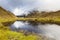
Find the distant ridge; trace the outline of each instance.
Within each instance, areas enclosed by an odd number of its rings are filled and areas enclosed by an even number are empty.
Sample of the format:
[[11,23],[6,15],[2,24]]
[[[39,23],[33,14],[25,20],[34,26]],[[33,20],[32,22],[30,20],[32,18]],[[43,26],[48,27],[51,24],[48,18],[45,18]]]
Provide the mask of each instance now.
[[44,17],[60,17],[60,10],[53,12],[54,11],[49,12],[41,11],[43,12],[35,11],[34,10],[30,12],[26,17],[30,18],[28,17],[32,18],[36,18],[39,17],[37,18]]

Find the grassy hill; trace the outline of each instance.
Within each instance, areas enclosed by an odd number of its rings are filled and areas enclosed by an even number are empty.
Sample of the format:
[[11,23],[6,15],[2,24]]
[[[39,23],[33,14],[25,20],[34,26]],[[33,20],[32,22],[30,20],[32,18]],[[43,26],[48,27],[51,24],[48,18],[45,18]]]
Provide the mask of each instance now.
[[4,22],[13,21],[17,18],[14,14],[9,11],[6,10],[1,7],[0,8],[0,22]]

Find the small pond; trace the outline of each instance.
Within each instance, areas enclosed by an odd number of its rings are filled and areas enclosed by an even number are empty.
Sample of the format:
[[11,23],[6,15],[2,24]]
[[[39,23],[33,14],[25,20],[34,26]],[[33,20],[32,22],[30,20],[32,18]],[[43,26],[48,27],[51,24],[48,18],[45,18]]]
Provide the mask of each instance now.
[[[16,31],[23,30],[27,30],[29,32],[33,32],[37,34],[38,36],[40,34],[50,38],[52,38],[55,40],[60,40],[60,25],[54,24],[46,24],[37,23],[35,22],[36,23],[32,22],[24,21],[26,22],[21,21],[18,21],[14,22],[11,26],[11,30]],[[49,39],[51,40],[53,39]]]

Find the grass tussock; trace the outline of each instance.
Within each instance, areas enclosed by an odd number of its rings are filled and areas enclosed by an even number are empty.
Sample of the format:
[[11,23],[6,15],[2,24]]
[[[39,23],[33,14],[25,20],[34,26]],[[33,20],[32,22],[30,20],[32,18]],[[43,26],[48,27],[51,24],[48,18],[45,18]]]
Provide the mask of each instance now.
[[9,31],[5,31],[4,33],[4,30],[0,30],[0,40],[36,40],[37,38],[38,37],[34,35],[30,35],[26,36],[22,33],[20,33]]

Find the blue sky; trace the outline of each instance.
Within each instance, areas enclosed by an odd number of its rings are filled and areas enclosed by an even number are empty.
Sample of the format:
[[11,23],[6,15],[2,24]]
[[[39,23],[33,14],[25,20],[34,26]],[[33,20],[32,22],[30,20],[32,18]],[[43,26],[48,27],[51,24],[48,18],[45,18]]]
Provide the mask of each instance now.
[[28,11],[33,9],[37,9],[41,11],[53,11],[60,10],[60,0],[0,0],[0,6],[1,6],[6,9],[12,12],[16,15],[22,15],[24,13],[28,12]]

